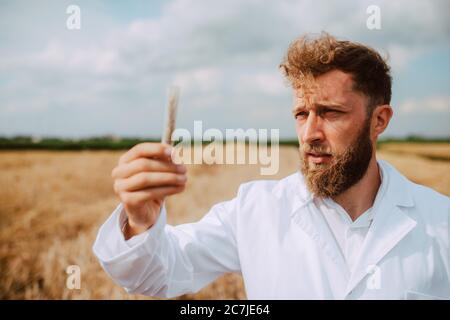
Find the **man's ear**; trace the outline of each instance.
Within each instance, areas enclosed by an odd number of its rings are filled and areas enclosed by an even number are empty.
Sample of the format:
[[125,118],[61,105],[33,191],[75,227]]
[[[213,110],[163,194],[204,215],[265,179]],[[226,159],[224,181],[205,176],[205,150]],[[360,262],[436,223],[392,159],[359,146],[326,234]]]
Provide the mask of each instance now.
[[371,129],[373,139],[377,139],[380,134],[384,132],[384,131],[387,127],[393,115],[393,110],[391,106],[386,104],[382,105],[376,106],[372,114],[372,124],[371,122],[372,131]]

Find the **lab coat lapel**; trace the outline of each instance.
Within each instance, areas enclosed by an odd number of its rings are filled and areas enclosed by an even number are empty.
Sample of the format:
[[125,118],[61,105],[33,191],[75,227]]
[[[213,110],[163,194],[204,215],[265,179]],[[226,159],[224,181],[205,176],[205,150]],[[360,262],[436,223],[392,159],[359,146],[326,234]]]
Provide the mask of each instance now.
[[350,276],[350,272],[346,263],[343,255],[325,219],[315,206],[312,195],[305,186],[304,179],[301,174],[297,174],[295,182],[291,186],[290,194],[293,198],[291,213],[291,219],[317,244],[336,265],[347,280]]
[[[325,219],[317,209],[312,201],[312,195],[306,187],[303,175],[299,171],[288,178],[288,183],[284,185],[279,185],[274,190],[274,194],[279,198],[281,202],[289,204],[290,214],[291,221],[301,228],[325,253],[336,265],[347,280],[350,276],[350,272],[340,249]],[[285,198],[282,197],[284,193]]]
[[416,225],[416,221],[406,214],[407,208],[414,206],[414,202],[410,193],[408,181],[398,172],[393,167],[380,160],[378,164],[382,165],[388,175],[388,184],[386,192],[380,202],[373,209],[376,215],[363,244],[360,256],[348,284],[346,295],[350,293],[366,275],[371,273],[378,262],[402,240]]
[[337,243],[335,238],[322,214],[317,209],[313,202],[310,202],[296,213],[293,217],[294,222],[323,250],[331,259],[342,272],[346,279],[350,276],[349,270],[344,257]]

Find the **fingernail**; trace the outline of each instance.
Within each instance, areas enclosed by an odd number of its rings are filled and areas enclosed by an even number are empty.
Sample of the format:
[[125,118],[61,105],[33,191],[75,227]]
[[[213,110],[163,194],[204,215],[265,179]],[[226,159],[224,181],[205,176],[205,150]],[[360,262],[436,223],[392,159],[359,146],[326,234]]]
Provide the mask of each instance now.
[[185,166],[181,164],[182,165],[178,165],[176,166],[177,172],[182,173],[186,172],[186,168]]
[[185,180],[187,179],[186,175],[178,175],[177,179],[181,182],[187,181]]
[[170,156],[172,152],[172,147],[168,147],[164,150],[164,154],[168,156]]

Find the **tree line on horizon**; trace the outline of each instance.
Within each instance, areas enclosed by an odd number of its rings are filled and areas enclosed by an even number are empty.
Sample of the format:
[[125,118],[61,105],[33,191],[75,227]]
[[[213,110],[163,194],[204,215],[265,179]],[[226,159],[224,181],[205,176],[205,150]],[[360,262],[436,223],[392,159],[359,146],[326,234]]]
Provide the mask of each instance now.
[[[76,139],[72,138],[50,137],[38,137],[22,135],[8,137],[0,137],[0,149],[5,150],[94,150],[117,150],[128,149],[139,143],[146,142],[160,142],[158,138],[121,137],[113,136],[105,136],[91,137]],[[427,137],[416,135],[412,135],[402,138],[386,137],[379,140],[377,144],[406,142],[411,143],[450,143],[450,137]],[[298,146],[298,140],[295,138],[291,139],[281,139],[279,145]],[[212,142],[203,142],[203,144],[208,144]]]

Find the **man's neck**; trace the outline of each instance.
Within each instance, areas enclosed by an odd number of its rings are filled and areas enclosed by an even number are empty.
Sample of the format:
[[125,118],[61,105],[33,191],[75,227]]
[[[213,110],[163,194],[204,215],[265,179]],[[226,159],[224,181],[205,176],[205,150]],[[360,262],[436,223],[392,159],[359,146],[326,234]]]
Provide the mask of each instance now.
[[343,193],[331,199],[338,203],[349,215],[353,222],[361,215],[370,208],[371,208],[374,202],[381,183],[381,179],[377,161],[374,155],[371,160],[368,168],[365,174],[361,180]]

